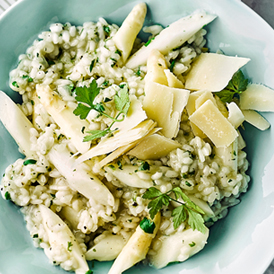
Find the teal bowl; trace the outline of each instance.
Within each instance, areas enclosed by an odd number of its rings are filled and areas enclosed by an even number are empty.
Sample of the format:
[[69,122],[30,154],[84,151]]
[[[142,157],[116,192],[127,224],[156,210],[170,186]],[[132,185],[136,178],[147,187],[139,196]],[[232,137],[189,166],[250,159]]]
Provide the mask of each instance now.
[[[274,157],[274,127],[262,132],[246,124],[243,132],[247,145],[248,160],[251,164],[248,172],[251,177],[249,191],[242,196],[240,204],[230,209],[228,216],[215,224],[211,229],[207,245],[202,251],[185,262],[171,265],[161,270],[156,270],[139,264],[126,272],[133,274],[144,272],[148,274],[156,273],[163,274],[177,273],[192,274],[218,274],[244,273],[262,274],[267,268],[274,256]],[[170,1],[162,0],[146,0],[149,9],[145,25],[159,23],[166,26],[177,19],[198,9],[204,9],[218,15],[217,19],[207,27],[208,33],[208,48],[213,52],[219,49],[223,50],[227,55],[237,55],[251,58],[251,62],[244,68],[244,72],[252,82],[265,84],[270,87],[274,88],[274,30],[257,15],[246,6],[238,0],[174,0]],[[133,6],[140,1],[126,0],[22,0],[0,17],[0,89],[4,91],[16,101],[20,101],[20,97],[8,87],[9,71],[16,66],[18,56],[26,50],[41,31],[47,30],[50,24],[56,22],[70,22],[77,25],[87,21],[94,21],[103,16],[108,22],[120,25]],[[15,273],[26,274],[56,274],[67,273],[60,268],[50,265],[43,251],[34,247],[18,207],[11,203],[0,199],[0,273],[5,274]],[[21,156],[16,144],[1,123],[0,125],[0,171],[4,173],[5,168]],[[95,274],[107,273],[112,263],[102,263],[96,262],[90,265]],[[274,113],[264,113],[265,118],[274,126]]]

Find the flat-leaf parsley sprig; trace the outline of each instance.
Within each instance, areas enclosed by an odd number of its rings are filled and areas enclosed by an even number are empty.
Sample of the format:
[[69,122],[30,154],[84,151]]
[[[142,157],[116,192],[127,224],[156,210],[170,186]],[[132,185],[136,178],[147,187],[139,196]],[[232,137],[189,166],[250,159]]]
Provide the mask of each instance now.
[[105,106],[101,103],[94,103],[95,98],[100,92],[100,88],[97,84],[95,79],[93,79],[89,87],[85,86],[81,87],[77,87],[75,91],[76,95],[75,99],[78,101],[78,105],[73,113],[78,116],[82,119],[86,119],[89,113],[92,109],[97,111],[100,114],[110,118],[112,122],[109,127],[103,130],[95,130],[87,131],[88,135],[84,137],[84,142],[91,141],[95,139],[103,137],[116,131],[111,129],[115,122],[122,122],[125,118],[129,109],[130,105],[130,101],[128,92],[128,88],[126,84],[121,85],[119,90],[114,97],[115,108],[117,109],[118,113],[116,117],[112,117],[105,112]]
[[[155,187],[151,187],[143,194],[142,198],[151,200],[148,205],[149,213],[152,220],[157,213],[161,210],[163,206],[168,206],[172,201],[181,205],[172,210],[173,223],[174,229],[177,229],[182,222],[187,221],[190,227],[194,230],[196,229],[204,234],[206,231],[206,227],[204,224],[204,220],[201,214],[204,214],[203,210],[189,199],[187,195],[183,193],[183,192],[179,186],[165,193],[163,193]],[[182,202],[178,199],[182,198]],[[173,197],[170,196],[173,194]]]

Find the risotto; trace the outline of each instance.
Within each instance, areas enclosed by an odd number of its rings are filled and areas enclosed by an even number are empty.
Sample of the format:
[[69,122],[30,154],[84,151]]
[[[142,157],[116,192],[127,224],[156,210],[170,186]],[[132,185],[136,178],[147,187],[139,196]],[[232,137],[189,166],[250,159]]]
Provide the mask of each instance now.
[[[239,203],[239,196],[247,190],[250,179],[246,172],[249,165],[244,151],[245,143],[238,129],[252,110],[242,107],[249,98],[242,98],[242,92],[247,94],[254,86],[248,83],[239,69],[248,62],[248,58],[225,56],[222,52],[210,53],[206,47],[206,31],[204,26],[216,18],[200,10],[175,22],[165,29],[158,25],[143,27],[146,11],[146,5],[142,3],[134,7],[120,28],[100,18],[97,22],[87,22],[80,26],[58,23],[51,25],[49,30],[42,32],[24,54],[20,55],[18,65],[10,74],[10,87],[22,95],[22,104],[16,105],[1,93],[1,99],[4,110],[15,114],[14,122],[19,123],[16,130],[1,117],[2,121],[17,142],[21,151],[26,157],[8,166],[1,182],[1,193],[4,199],[10,200],[20,207],[25,219],[27,228],[36,248],[42,248],[52,264],[80,274],[92,273],[86,261],[114,261],[109,273],[121,273],[141,261],[156,268],[162,268],[173,262],[182,262],[201,250],[207,242],[210,226],[228,214],[228,208]],[[141,29],[151,35],[146,43],[136,37]],[[266,129],[269,125],[266,120],[259,126],[256,119],[250,118],[254,125]],[[217,74],[228,67],[224,76]]]

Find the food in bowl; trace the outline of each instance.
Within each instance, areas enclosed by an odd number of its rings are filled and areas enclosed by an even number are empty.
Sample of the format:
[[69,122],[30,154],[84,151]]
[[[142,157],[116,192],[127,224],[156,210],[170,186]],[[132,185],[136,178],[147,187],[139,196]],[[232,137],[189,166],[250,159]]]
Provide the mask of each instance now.
[[120,28],[101,19],[97,23],[89,22],[77,27],[70,24],[53,24],[48,31],[41,33],[27,52],[19,57],[19,64],[10,74],[10,86],[22,95],[22,105],[15,105],[5,94],[1,92],[1,120],[17,142],[21,151],[27,158],[18,160],[7,168],[1,183],[2,197],[20,206],[35,246],[43,248],[52,263],[77,273],[90,273],[87,260],[114,261],[109,273],[121,273],[141,260],[160,269],[172,262],[185,260],[202,249],[207,241],[210,226],[219,219],[225,216],[229,207],[239,203],[239,195],[248,189],[249,177],[246,173],[248,166],[244,149],[245,143],[238,129],[244,121],[248,121],[264,131],[270,124],[253,110],[273,110],[271,103],[267,106],[262,103],[262,97],[272,98],[274,91],[261,85],[250,84],[240,70],[250,59],[241,57],[225,56],[222,52],[210,53],[206,47],[205,30],[203,26],[214,20],[215,16],[200,10],[175,22],[165,29],[157,25],[143,28],[152,35],[148,41],[142,42],[136,37],[142,27],[146,13],[146,5],[142,3],[134,7]]

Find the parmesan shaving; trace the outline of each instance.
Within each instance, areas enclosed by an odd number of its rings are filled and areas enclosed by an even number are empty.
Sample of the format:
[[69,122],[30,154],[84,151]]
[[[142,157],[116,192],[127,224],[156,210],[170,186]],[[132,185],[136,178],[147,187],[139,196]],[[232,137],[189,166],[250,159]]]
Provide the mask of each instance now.
[[204,132],[207,136],[213,142],[216,147],[226,147],[230,145],[238,136],[237,132],[231,124],[222,114],[219,110],[213,103],[211,100],[207,100],[206,102],[189,117],[190,121],[192,122]]
[[249,58],[236,57],[213,53],[202,53],[196,60],[193,64],[191,69],[186,78],[185,88],[192,90],[209,90],[213,92],[220,91],[224,89],[227,85],[234,74],[236,72],[250,60]]

